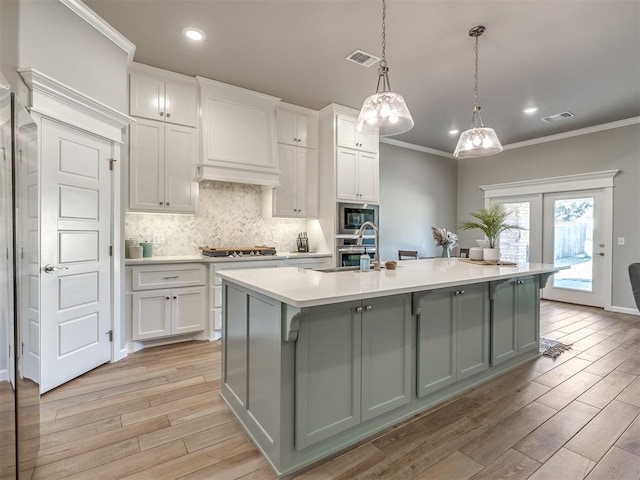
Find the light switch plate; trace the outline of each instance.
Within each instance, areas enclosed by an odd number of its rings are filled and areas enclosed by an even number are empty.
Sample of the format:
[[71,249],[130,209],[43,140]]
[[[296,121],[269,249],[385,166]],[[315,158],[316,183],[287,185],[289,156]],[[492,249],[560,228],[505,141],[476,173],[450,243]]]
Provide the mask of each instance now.
[[617,243],[620,247],[621,246],[625,245],[625,237],[618,237],[617,239]]

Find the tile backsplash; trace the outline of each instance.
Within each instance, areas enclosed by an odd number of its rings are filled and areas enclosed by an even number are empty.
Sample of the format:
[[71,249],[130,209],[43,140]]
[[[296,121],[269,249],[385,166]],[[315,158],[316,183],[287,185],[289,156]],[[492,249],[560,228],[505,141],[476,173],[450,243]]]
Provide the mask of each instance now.
[[260,186],[243,184],[211,181],[202,181],[199,186],[199,196],[198,213],[193,215],[146,214],[128,213],[125,217],[125,237],[140,241],[159,239],[154,243],[153,252],[154,256],[200,254],[198,246],[243,246],[264,245],[275,246],[279,252],[295,251],[297,234],[307,229],[307,220],[268,218],[262,218],[262,191]]

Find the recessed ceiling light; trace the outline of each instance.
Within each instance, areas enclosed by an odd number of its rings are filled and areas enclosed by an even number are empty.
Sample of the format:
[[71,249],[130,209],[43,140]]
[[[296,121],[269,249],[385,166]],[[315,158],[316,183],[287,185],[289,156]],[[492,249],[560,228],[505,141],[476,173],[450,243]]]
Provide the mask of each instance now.
[[459,133],[459,130],[457,129],[452,129],[451,131],[450,129],[448,133],[451,135],[455,135]]
[[536,107],[530,107],[523,109],[523,111],[526,114],[532,114],[538,111],[538,108]]
[[193,27],[185,27],[182,31],[185,36],[190,39],[196,41],[201,41],[205,39],[206,38],[206,34],[201,30]]

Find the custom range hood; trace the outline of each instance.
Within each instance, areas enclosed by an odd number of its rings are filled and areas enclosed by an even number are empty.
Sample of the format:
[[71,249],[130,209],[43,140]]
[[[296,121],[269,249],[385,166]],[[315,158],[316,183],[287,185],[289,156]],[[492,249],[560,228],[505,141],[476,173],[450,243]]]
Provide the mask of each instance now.
[[212,180],[259,185],[274,187],[279,185],[279,173],[277,157],[277,146],[275,110],[280,101],[278,98],[201,77],[196,77],[200,87],[201,101],[201,155],[197,175],[198,180]]

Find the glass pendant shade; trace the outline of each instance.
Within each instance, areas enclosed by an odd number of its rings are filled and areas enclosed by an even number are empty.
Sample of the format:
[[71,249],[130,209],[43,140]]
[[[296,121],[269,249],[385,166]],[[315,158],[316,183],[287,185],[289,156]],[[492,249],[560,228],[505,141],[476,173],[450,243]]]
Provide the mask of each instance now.
[[480,113],[481,108],[478,102],[478,38],[485,30],[485,26],[476,26],[469,31],[469,35],[475,38],[475,100],[472,117],[471,128],[463,132],[460,136],[453,154],[456,158],[465,158],[486,156],[496,154],[503,151],[503,148],[494,129],[484,126]]
[[388,76],[388,67],[385,65],[381,65],[379,74],[378,87],[376,93],[366,98],[363,104],[358,120],[358,130],[361,131],[365,127],[378,128],[380,136],[391,136],[406,132],[414,127],[414,122],[412,117],[402,95],[390,91]]

